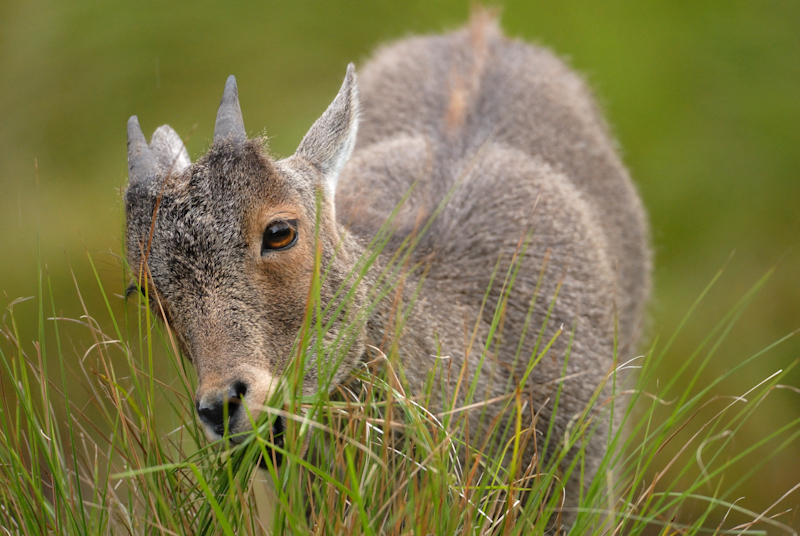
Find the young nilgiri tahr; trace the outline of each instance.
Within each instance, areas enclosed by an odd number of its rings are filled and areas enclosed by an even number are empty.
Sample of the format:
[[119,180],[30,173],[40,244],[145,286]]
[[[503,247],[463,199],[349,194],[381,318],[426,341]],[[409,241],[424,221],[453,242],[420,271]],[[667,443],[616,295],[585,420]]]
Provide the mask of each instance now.
[[[209,438],[248,430],[251,422],[238,403],[244,400],[253,416],[273,391],[290,359],[305,317],[316,252],[321,251],[321,303],[323,310],[350,291],[349,303],[329,319],[322,355],[312,354],[304,379],[304,395],[317,392],[320,372],[335,367],[329,389],[347,380],[374,347],[386,349],[394,345],[412,394],[445,355],[451,360],[444,388],[431,403],[434,413],[448,399],[464,405],[467,388],[477,377],[476,401],[493,399],[513,391],[526,373],[543,325],[539,351],[560,329],[564,330],[521,386],[527,440],[523,464],[542,454],[541,431],[554,424],[554,437],[562,437],[612,370],[635,351],[649,289],[650,258],[646,220],[639,197],[615,150],[609,131],[581,78],[546,50],[504,37],[492,17],[479,14],[465,28],[445,35],[408,38],[383,48],[357,74],[350,64],[340,93],[307,133],[293,156],[273,161],[262,138],[247,139],[234,77],[227,79],[210,150],[192,164],[179,136],[168,126],[158,127],[148,145],[135,116],[128,121],[127,256],[137,282],[146,285],[153,309],[167,321],[183,351],[197,370],[196,408]],[[418,241],[405,264],[401,290],[376,301],[374,290],[391,256],[409,236]],[[492,430],[504,429],[505,416],[489,427],[503,404],[493,403],[468,412],[471,445],[492,444]],[[354,272],[370,241],[399,205],[386,247],[360,281]],[[591,478],[606,448],[607,426],[598,426],[585,449],[585,479]],[[395,332],[396,312],[418,293],[401,333]],[[574,504],[576,477],[566,485],[568,504]],[[502,318],[490,344],[486,344],[499,309]],[[507,273],[515,273],[513,287],[503,289]],[[559,408],[553,415],[554,392],[560,388]]]

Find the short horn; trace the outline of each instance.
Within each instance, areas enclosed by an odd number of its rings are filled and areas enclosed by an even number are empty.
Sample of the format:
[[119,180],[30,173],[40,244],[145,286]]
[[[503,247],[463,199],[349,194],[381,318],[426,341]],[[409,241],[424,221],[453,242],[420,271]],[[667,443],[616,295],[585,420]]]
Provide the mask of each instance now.
[[157,165],[156,159],[148,145],[139,124],[137,116],[131,116],[127,124],[127,136],[129,179],[130,184],[144,182],[154,179],[158,174],[159,169]]
[[247,138],[245,130],[240,106],[238,98],[238,90],[235,77],[232,74],[227,80],[224,92],[217,115],[214,134],[214,143],[229,141],[235,145],[239,145],[245,142]]

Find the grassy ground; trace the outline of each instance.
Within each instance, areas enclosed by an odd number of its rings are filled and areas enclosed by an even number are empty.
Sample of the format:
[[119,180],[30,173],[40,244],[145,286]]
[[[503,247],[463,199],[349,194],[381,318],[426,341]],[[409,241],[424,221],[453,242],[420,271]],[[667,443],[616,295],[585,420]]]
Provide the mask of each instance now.
[[[610,370],[606,392],[599,386],[595,398],[561,438],[548,427],[531,423],[518,391],[500,401],[514,426],[495,430],[503,438],[498,451],[464,443],[466,413],[480,410],[486,401],[468,398],[462,407],[447,402],[438,415],[425,409],[437,386],[432,374],[427,394],[409,398],[401,364],[393,353],[379,353],[351,382],[324,396],[300,397],[306,352],[300,349],[252,434],[239,447],[228,449],[227,439],[208,445],[193,415],[191,366],[178,355],[172,335],[141,303],[131,305],[127,315],[117,315],[110,304],[123,298],[107,293],[98,277],[94,290],[105,300],[106,310],[86,311],[78,318],[60,317],[46,274],[39,272],[38,338],[30,343],[21,340],[15,310],[25,302],[11,303],[3,315],[1,357],[4,381],[0,426],[0,525],[10,534],[102,534],[106,533],[211,534],[311,533],[316,534],[550,534],[566,514],[576,514],[571,534],[796,534],[789,525],[798,511],[787,498],[799,488],[773,490],[770,507],[758,513],[738,503],[736,475],[759,478],[769,457],[753,462],[750,454],[765,445],[775,454],[800,440],[800,419],[785,422],[756,442],[741,444],[740,433],[749,421],[761,418],[765,401],[781,391],[800,391],[784,384],[789,370],[778,370],[764,378],[750,378],[747,391],[714,395],[750,363],[785,343],[788,336],[747,357],[709,384],[699,384],[702,372],[768,278],[758,281],[714,327],[703,343],[666,382],[654,382],[654,375],[681,335],[655,342],[647,353]],[[584,447],[598,425],[629,431],[609,435],[607,453],[595,478],[583,486],[577,510],[563,511],[562,483],[585,468]],[[308,317],[296,348],[304,349],[303,335],[326,329],[318,319],[326,317],[313,290]],[[521,463],[524,445],[544,433],[546,452],[529,466]],[[531,371],[553,342],[540,339],[530,360]],[[285,422],[285,434],[278,439],[270,432],[276,416]],[[637,368],[635,384],[624,385],[618,372]],[[88,343],[84,353],[68,344],[73,336]],[[157,360],[167,364],[170,374],[155,374]],[[609,423],[603,415],[624,415],[622,422]],[[85,290],[75,289],[82,307]],[[501,302],[494,318],[503,318]],[[266,470],[254,470],[261,458]],[[383,299],[379,289],[371,299]]]

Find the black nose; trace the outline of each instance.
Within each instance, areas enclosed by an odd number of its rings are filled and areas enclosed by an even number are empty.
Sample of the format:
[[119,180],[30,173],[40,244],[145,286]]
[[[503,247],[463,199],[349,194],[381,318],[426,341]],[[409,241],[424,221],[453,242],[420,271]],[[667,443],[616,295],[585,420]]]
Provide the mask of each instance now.
[[196,403],[196,408],[201,421],[212,431],[221,437],[225,432],[225,417],[227,414],[228,420],[228,431],[232,429],[239,413],[241,403],[247,392],[247,387],[242,381],[237,381],[230,385],[227,391],[210,393],[199,399]]

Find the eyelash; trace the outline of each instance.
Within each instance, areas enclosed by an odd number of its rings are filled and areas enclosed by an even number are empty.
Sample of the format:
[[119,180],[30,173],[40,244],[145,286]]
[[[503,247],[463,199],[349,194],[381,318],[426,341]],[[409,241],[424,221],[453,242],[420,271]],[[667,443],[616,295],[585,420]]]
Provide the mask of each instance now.
[[138,292],[140,292],[143,297],[148,297],[152,301],[152,296],[146,296],[144,287],[140,287],[135,283],[133,283],[127,287],[124,294],[124,297],[127,301],[130,297]]
[[[144,287],[140,287],[134,282],[126,288],[124,296],[127,301],[130,297],[138,292],[148,300],[150,309],[159,317],[167,323],[171,324],[169,316],[166,309],[163,304],[163,302],[159,308],[159,304],[155,299],[153,293],[150,291],[146,292]],[[163,310],[163,318],[162,315],[162,308]]]

